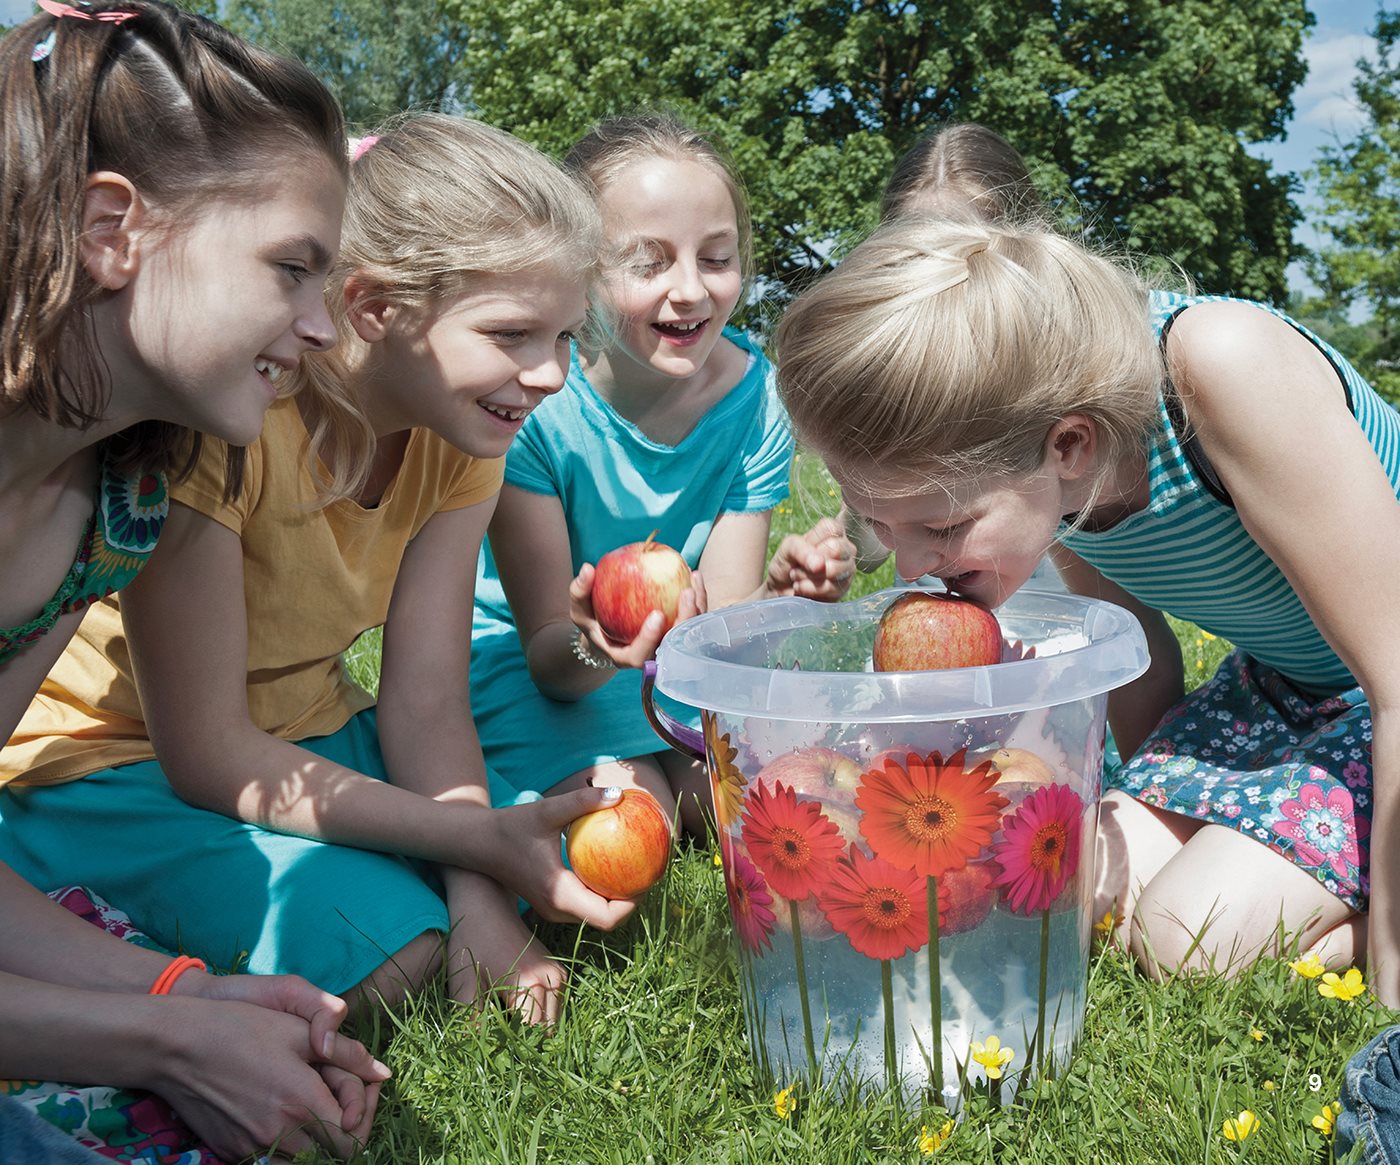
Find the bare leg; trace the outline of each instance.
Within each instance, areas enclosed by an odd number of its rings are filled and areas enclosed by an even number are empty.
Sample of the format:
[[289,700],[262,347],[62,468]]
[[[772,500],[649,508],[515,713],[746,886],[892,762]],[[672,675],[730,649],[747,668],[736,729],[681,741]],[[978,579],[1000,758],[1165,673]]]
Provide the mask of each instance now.
[[1121,920],[1115,931],[1115,938],[1122,945],[1127,945],[1137,898],[1144,888],[1168,862],[1174,858],[1194,833],[1204,824],[1183,815],[1156,809],[1120,791],[1112,790],[1102,797],[1099,810],[1096,851],[1094,918],[1096,922],[1113,909]]
[[704,838],[713,832],[715,819],[711,786],[707,770],[704,764],[675,751],[657,754],[671,790],[680,808],[680,820],[685,831],[692,837]]
[[591,785],[597,787],[640,788],[652,794],[658,801],[670,821],[675,819],[676,801],[664,772],[655,756],[647,755],[593,765],[576,772],[548,790],[548,795],[555,795]]
[[436,932],[426,932],[415,938],[358,984],[342,995],[353,1012],[396,1007],[401,1004],[409,991],[419,988],[439,971],[444,948],[444,936]]
[[1361,966],[1367,955],[1368,916],[1364,914],[1354,914],[1319,937],[1311,949],[1329,969],[1340,970],[1353,966]]
[[1138,897],[1131,930],[1131,946],[1145,972],[1159,977],[1179,969],[1205,969],[1227,974],[1239,970],[1264,953],[1282,954],[1294,940],[1304,951],[1355,913],[1307,872],[1257,842],[1221,825],[1205,825],[1152,877]]

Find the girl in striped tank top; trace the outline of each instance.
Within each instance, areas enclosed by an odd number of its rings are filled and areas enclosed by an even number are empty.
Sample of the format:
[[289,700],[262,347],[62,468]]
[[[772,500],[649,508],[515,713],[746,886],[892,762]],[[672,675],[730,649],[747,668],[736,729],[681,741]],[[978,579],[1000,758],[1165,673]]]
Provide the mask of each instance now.
[[[1125,606],[1142,621],[1153,656],[1148,673],[1110,697],[1109,722],[1127,764],[1110,777],[1100,814],[1097,915],[1117,907],[1121,934],[1147,970],[1233,967],[1296,942],[1335,966],[1358,961],[1369,948],[1372,980],[1384,1003],[1400,1005],[1400,875],[1368,885],[1368,868],[1388,869],[1400,811],[1400,418],[1333,349],[1277,311],[1244,301],[1151,292],[1134,273],[1040,227],[907,218],[885,226],[790,307],[777,333],[780,392],[801,440],[824,456],[851,509],[864,516],[894,553],[901,578],[937,575],[951,588],[996,606],[1022,585],[1048,547],[1070,589]],[[1184,697],[1182,658],[1165,613],[1191,620],[1238,646],[1207,685]]]

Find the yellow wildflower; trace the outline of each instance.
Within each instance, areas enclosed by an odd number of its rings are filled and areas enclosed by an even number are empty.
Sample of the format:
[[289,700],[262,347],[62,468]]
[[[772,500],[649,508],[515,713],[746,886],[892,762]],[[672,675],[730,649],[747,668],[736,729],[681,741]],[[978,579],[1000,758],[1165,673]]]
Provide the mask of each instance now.
[[795,1084],[774,1093],[773,1106],[777,1118],[788,1119],[795,1110],[797,1102],[793,1095]]
[[1311,1125],[1325,1137],[1330,1138],[1334,1133],[1336,1116],[1340,1114],[1342,1106],[1340,1101],[1334,1101],[1323,1107],[1322,1111],[1311,1119]]
[[1101,919],[1094,923],[1093,928],[1104,942],[1111,940],[1114,931],[1123,921],[1123,916],[1110,908]]
[[713,866],[718,869],[723,867],[723,861],[721,851],[716,850],[712,857]]
[[1222,1131],[1225,1138],[1234,1142],[1242,1142],[1258,1128],[1259,1120],[1251,1110],[1241,1110],[1237,1118],[1228,1118],[1223,1122]]
[[1250,1028],[1250,1036],[1257,1042],[1261,1042],[1265,1039],[1265,1034],[1261,1029],[1255,1028]]
[[920,1153],[925,1156],[931,1156],[938,1152],[951,1135],[954,1128],[953,1120],[947,1120],[936,1132],[931,1130],[926,1126],[922,1126],[919,1136],[918,1145]]
[[1262,1085],[1262,1086],[1265,1091],[1272,1092],[1276,1089],[1276,1083],[1272,1080],[1265,1080]]
[[985,1069],[987,1077],[992,1080],[1001,1079],[1003,1066],[1009,1063],[1015,1056],[1014,1050],[1002,1047],[999,1038],[995,1035],[990,1035],[984,1043],[977,1041],[971,1041],[971,1058]]
[[1307,979],[1314,979],[1323,974],[1325,970],[1324,966],[1316,952],[1310,951],[1299,959],[1289,963],[1289,967],[1298,975]]
[[1326,972],[1317,986],[1318,993],[1324,997],[1333,998],[1343,1001],[1349,1001],[1363,994],[1366,989],[1362,974],[1358,968],[1352,967],[1347,970],[1343,976],[1339,976],[1334,972]]

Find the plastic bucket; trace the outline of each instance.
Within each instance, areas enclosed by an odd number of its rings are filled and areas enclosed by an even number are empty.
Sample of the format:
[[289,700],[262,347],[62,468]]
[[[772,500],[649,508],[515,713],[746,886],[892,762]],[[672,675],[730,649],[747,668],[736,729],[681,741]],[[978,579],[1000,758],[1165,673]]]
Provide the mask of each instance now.
[[799,599],[768,600],[702,615],[674,629],[657,651],[655,686],[668,696],[701,709],[704,753],[712,785],[751,1045],[760,1068],[776,1083],[800,1076],[842,1089],[885,1084],[955,1106],[963,1087],[1009,1088],[1067,1059],[1082,1029],[1091,927],[1094,840],[1108,692],[1142,674],[1148,662],[1145,637],[1133,616],[1111,604],[1069,595],[1022,591],[997,611],[1007,643],[1002,664],[917,674],[871,672],[871,649],[880,614],[903,590],[889,590],[852,602],[826,605]]

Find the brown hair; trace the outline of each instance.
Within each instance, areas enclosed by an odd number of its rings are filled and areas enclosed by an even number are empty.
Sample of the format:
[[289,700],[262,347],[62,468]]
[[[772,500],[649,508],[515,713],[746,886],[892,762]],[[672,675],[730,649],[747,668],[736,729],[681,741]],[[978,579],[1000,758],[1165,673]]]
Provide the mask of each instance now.
[[1005,138],[981,124],[969,122],[947,125],[923,137],[896,163],[881,200],[881,218],[887,220],[904,214],[972,214],[989,221],[1048,220],[1051,213],[1034,186],[1023,157]]
[[[0,43],[0,264],[5,284],[0,330],[0,406],[22,407],[62,426],[87,428],[103,417],[111,393],[107,369],[82,308],[100,294],[79,259],[86,176],[100,169],[121,173],[135,185],[160,222],[175,230],[180,219],[213,200],[254,196],[262,189],[267,166],[302,152],[324,156],[345,173],[343,118],[332,94],[302,65],[250,45],[211,21],[157,0],[96,0],[80,10],[95,18],[108,11],[136,14],[122,21],[39,15],[14,28]],[[186,442],[187,430],[167,422],[145,421],[112,438],[112,452],[123,468],[169,468]],[[230,449],[230,488],[241,475],[242,450]],[[199,452],[197,434],[187,466]]]
[[911,493],[991,475],[1025,473],[1040,464],[1049,428],[1071,412],[1089,416],[1097,426],[1106,468],[1142,446],[1156,411],[1166,371],[1150,325],[1146,288],[1132,271],[1044,228],[915,218],[895,219],[862,244],[788,308],[775,335],[779,391],[801,441],[841,466],[846,477],[888,485],[893,472]]
[[549,267],[591,281],[598,269],[603,238],[598,212],[587,192],[554,162],[518,138],[478,121],[439,114],[401,114],[376,131],[351,168],[339,258],[327,286],[327,302],[339,336],[337,349],[305,355],[294,374],[293,390],[303,393],[302,408],[310,432],[312,465],[324,470],[320,501],[353,495],[369,470],[374,437],[349,387],[351,362],[362,347],[346,316],[345,287],[353,275],[372,293],[403,308],[413,322],[466,293],[479,278]]

